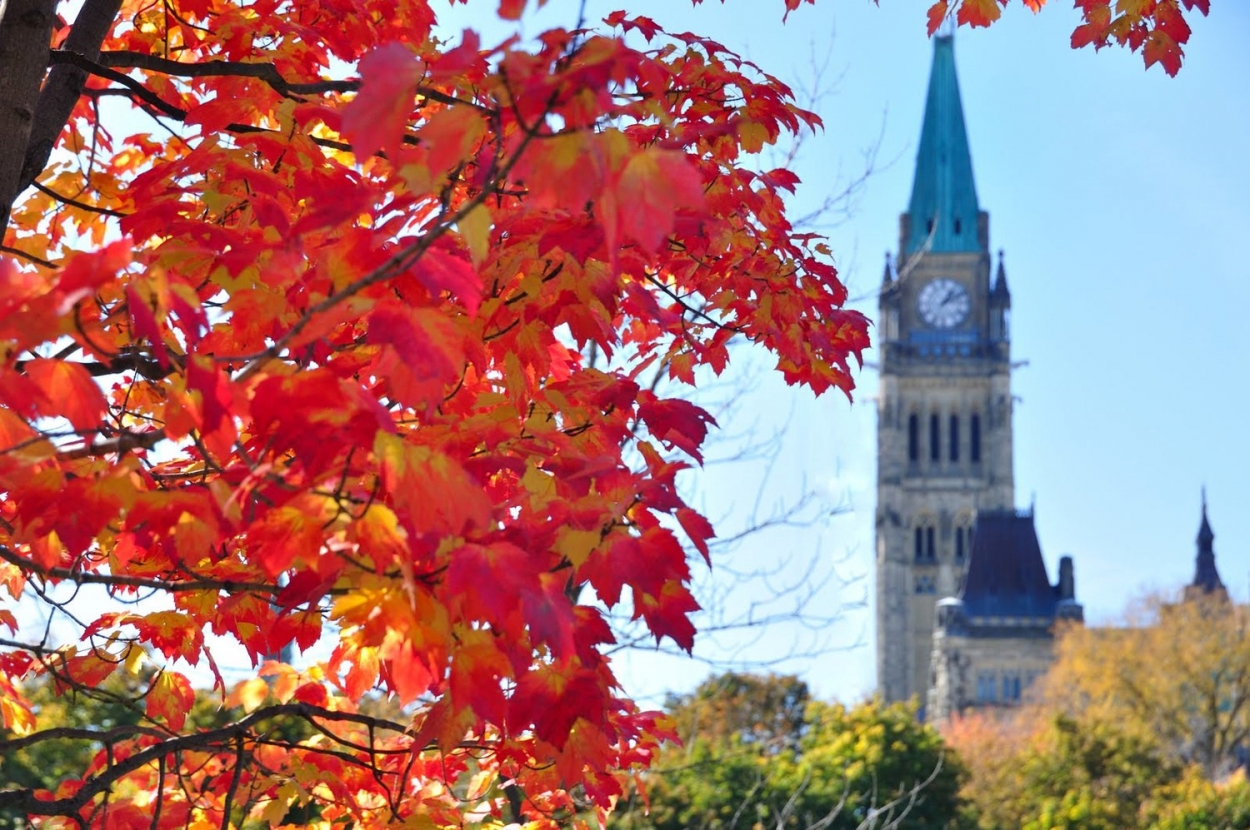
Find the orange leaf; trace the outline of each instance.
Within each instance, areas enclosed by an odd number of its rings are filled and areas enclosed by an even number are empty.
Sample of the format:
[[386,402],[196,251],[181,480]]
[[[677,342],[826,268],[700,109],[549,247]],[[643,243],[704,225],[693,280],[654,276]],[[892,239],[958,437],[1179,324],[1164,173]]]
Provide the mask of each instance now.
[[202,626],[188,615],[177,611],[159,611],[144,615],[130,615],[122,621],[133,625],[137,629],[140,641],[150,643],[166,656],[172,658],[180,658],[194,665],[200,658],[204,640]]
[[968,25],[972,27],[987,27],[997,20],[1001,15],[1000,2],[1005,4],[1006,0],[962,0],[956,14],[956,18],[959,25]]
[[107,405],[103,394],[86,368],[80,364],[62,360],[41,358],[29,361],[25,369],[26,373],[37,386],[44,399],[40,407],[41,414],[48,416],[64,416],[78,432],[85,432],[98,428],[107,410]]
[[188,714],[194,703],[195,695],[189,680],[180,673],[167,670],[158,674],[153,680],[146,698],[146,712],[148,717],[155,721],[164,722],[169,729],[177,731],[183,728]]
[[380,462],[383,488],[389,495],[397,515],[410,531],[422,534],[433,532],[450,535],[460,534],[472,528],[486,528],[492,512],[492,504],[482,489],[456,460],[436,450],[407,443],[402,438],[379,432],[373,448]]

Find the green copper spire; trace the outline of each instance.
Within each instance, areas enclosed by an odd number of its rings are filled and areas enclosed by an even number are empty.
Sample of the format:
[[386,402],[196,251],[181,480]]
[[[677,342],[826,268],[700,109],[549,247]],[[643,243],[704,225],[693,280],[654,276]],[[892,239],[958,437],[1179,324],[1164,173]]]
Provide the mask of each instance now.
[[909,209],[910,232],[906,241],[906,254],[920,250],[932,232],[931,252],[977,252],[981,250],[977,232],[979,211],[954,59],[953,35],[934,37],[934,53],[923,124]]

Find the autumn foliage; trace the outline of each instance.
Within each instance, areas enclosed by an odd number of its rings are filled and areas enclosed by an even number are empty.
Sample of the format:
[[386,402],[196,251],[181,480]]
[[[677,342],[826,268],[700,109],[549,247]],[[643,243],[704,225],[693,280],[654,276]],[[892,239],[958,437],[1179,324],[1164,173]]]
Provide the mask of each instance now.
[[[1184,14],[1195,9],[1205,16],[1209,12],[1210,0],[1085,0],[1075,0],[1075,6],[1081,11],[1082,22],[1071,36],[1071,47],[1080,48],[1091,45],[1098,49],[1111,44],[1128,47],[1135,52],[1141,51],[1147,69],[1158,62],[1169,75],[1176,75],[1182,64],[1185,46],[1189,41],[1191,30]],[[929,9],[929,33],[934,34],[947,18],[953,17],[959,25],[988,26],[1001,17],[1001,8],[1008,6],[1009,0],[938,0]],[[1023,5],[1035,12],[1041,11],[1047,0],[1022,0]]]
[[[786,86],[718,44],[620,11],[587,26],[486,43],[473,29],[448,36],[427,1],[86,0],[85,4],[6,0],[0,41],[0,467],[1,701],[7,753],[58,740],[92,742],[94,760],[52,790],[0,790],[0,808],[100,827],[226,826],[251,821],[461,827],[465,821],[558,823],[614,803],[626,772],[646,764],[668,725],[624,696],[605,651],[614,639],[605,612],[623,613],[687,650],[693,641],[690,549],[706,557],[713,528],[678,495],[677,475],[698,461],[713,418],[695,404],[642,382],[657,372],[679,386],[724,369],[734,337],[769,349],[789,382],[848,392],[868,334],[818,239],[791,229],[783,201],[799,182],[787,169],[761,169],[753,153],[820,120],[797,106]],[[147,679],[128,705],[139,720],[100,729],[49,730],[22,685],[36,675],[67,695],[97,696],[117,672]],[[213,727],[191,723],[193,668],[212,673],[229,718]],[[213,655],[234,642],[258,673],[227,689]],[[329,642],[327,659],[285,665],[275,657]],[[478,5],[509,22],[525,12],[524,0]],[[359,708],[374,692],[390,697],[388,715]]]

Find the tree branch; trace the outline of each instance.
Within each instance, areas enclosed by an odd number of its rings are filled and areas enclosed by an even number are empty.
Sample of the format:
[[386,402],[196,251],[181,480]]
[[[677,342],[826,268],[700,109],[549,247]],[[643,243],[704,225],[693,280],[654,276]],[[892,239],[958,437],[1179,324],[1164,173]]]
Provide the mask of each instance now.
[[175,582],[162,579],[85,572],[59,567],[46,567],[23,557],[7,547],[0,545],[0,559],[17,566],[24,572],[41,576],[46,579],[64,580],[78,584],[95,584],[116,587],[126,587],[158,590],[171,593],[210,590],[229,592],[248,591],[276,594],[281,590],[277,585],[228,580],[208,579]]
[[[261,80],[283,96],[315,95],[330,92],[353,92],[360,88],[360,80],[321,79],[309,82],[290,82],[270,63],[215,60],[196,63],[182,62],[137,52],[120,50],[101,53],[99,60],[100,65],[115,68],[135,68],[179,77],[248,77]],[[424,85],[418,85],[416,92],[423,97],[443,104],[470,106],[485,112],[488,108],[469,100],[461,99]]]

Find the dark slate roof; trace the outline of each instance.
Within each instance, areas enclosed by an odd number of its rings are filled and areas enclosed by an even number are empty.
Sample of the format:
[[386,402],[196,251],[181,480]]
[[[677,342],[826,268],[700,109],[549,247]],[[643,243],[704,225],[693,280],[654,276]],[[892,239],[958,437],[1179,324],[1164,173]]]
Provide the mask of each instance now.
[[[934,52],[910,204],[910,237],[906,242],[906,254],[920,249],[929,235],[928,220],[936,219],[931,252],[980,252],[977,230],[979,210],[974,181],[971,158],[955,66],[953,35],[934,37]],[[959,223],[959,233],[955,233],[956,219]]]
[[980,511],[977,516],[968,571],[961,597],[968,617],[1055,617],[1058,591],[1049,582],[1031,513],[1018,513],[1014,511]]
[[1221,580],[1216,566],[1213,548],[1214,534],[1210,526],[1207,516],[1206,503],[1204,494],[1202,509],[1202,516],[1197,541],[1196,573],[1191,587],[1199,589],[1206,593],[1224,591],[1225,587]]

